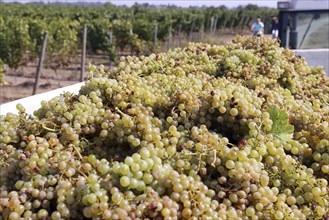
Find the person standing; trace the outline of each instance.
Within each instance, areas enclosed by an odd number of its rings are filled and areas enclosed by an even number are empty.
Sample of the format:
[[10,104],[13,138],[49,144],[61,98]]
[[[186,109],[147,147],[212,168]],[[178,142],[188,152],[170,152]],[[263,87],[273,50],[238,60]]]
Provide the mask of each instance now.
[[277,39],[278,37],[279,30],[279,26],[277,18],[274,18],[272,22],[272,39]]
[[253,23],[251,27],[251,31],[252,31],[254,36],[259,36],[260,38],[263,34],[264,28],[264,24],[261,20],[260,18],[256,18],[258,19]]

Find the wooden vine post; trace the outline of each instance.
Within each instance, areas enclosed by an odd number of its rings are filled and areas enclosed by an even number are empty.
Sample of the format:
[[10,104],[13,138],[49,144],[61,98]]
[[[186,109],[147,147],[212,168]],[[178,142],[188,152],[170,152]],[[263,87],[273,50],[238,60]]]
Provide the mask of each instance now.
[[212,36],[212,31],[214,22],[214,18],[212,15],[210,22],[209,34]]
[[182,24],[179,24],[178,29],[178,45],[181,46],[181,36]]
[[[112,46],[113,42],[113,34],[112,27],[109,27],[108,33],[109,35],[109,42],[111,49],[113,45]],[[110,54],[109,65],[109,69],[112,69],[112,63],[111,56]],[[112,49],[111,52],[113,52]]]
[[189,37],[189,41],[193,40],[192,39],[192,36],[194,29],[196,18],[194,18],[192,22],[192,24],[190,30]]
[[168,35],[168,39],[167,50],[169,50],[171,45],[171,39],[172,35],[171,31],[171,27],[169,27]]
[[200,40],[202,40],[204,36],[204,25],[203,23],[200,29],[200,36],[201,34]]
[[81,69],[80,78],[80,82],[83,82],[85,73],[85,65],[86,49],[87,33],[87,25],[84,25],[83,32],[82,51],[81,49]]
[[157,37],[158,27],[158,23],[155,24],[154,33],[154,47],[156,48]]
[[35,82],[32,95],[35,95],[37,92],[37,90],[41,73],[42,64],[43,62],[46,50],[46,46],[48,34],[48,32],[44,32],[43,37],[43,39],[42,46],[38,63],[36,75]]
[[212,32],[212,36],[214,36],[217,28],[218,18],[219,18],[218,15],[217,15],[214,22]]

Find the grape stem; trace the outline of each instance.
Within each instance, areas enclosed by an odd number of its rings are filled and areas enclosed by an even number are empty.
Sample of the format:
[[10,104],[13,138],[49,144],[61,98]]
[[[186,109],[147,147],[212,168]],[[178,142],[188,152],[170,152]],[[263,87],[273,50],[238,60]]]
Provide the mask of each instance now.
[[82,175],[86,178],[88,178],[86,174],[82,172],[79,168],[75,167],[76,170]]
[[190,191],[188,191],[190,199],[191,199],[192,205],[193,206],[195,207],[197,203],[197,201],[195,199],[196,194],[194,190]]
[[175,105],[171,110],[171,114],[174,114],[175,112]]
[[97,140],[93,142],[91,142],[87,139],[83,137],[79,140],[84,141],[86,142],[88,146],[95,144],[97,141]]
[[[159,65],[160,69],[161,67],[162,73],[165,73],[165,71],[162,65],[163,64]],[[154,64],[156,63],[152,60],[150,61]]]
[[49,123],[53,125],[55,128],[56,126],[56,124],[52,122],[48,121],[44,122],[41,122],[41,124],[42,128],[48,131],[54,132],[58,132],[56,129],[47,127],[45,124],[45,123]]
[[64,172],[62,172],[58,180],[59,181],[61,181],[64,174]]
[[79,151],[76,147],[76,146],[72,144],[73,145],[71,145],[78,155],[81,161],[83,159],[82,156]]
[[115,111],[116,111],[122,115],[123,116],[127,116],[131,118],[131,116],[127,114],[126,114],[123,112],[117,107],[115,107]]
[[202,158],[203,154],[199,154],[199,159],[198,166],[198,170],[202,169],[201,168],[201,166]]
[[9,163],[5,162],[4,158],[3,158],[0,160],[1,164],[1,165],[5,165],[9,166]]
[[56,130],[54,129],[49,128],[43,124],[42,123],[42,128],[49,131],[56,132]]
[[215,167],[215,163],[217,158],[217,152],[214,148],[213,153],[214,151],[214,159],[211,164],[211,166]]

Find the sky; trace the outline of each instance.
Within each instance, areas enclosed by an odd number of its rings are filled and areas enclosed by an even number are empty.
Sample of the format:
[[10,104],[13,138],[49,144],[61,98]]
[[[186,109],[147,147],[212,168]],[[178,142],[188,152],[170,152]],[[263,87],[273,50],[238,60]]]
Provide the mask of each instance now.
[[[125,5],[130,6],[134,4],[136,2],[140,4],[144,3],[155,4],[153,5],[168,4],[173,4],[181,7],[198,6],[202,6],[204,5],[209,7],[212,6],[219,6],[224,5],[230,8],[236,7],[240,5],[254,4],[260,6],[265,6],[275,8],[277,7],[277,0],[241,0],[237,1],[231,0],[175,0],[121,0],[97,0],[93,2],[109,2],[110,2],[116,5]],[[48,2],[54,2],[58,1],[63,2],[70,2],[70,3],[79,1],[82,2],[92,2],[94,1],[92,0],[4,0],[1,2],[14,2],[12,1],[24,3],[31,2],[41,2],[39,1]]]

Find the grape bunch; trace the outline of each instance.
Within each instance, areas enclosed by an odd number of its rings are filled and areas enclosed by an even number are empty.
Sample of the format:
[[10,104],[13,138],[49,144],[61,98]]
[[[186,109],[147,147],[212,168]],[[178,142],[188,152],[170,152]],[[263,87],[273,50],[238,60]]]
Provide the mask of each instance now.
[[96,219],[132,220],[143,219],[253,219],[329,219],[329,80],[321,67],[310,67],[304,59],[295,55],[292,51],[279,47],[279,43],[272,39],[237,36],[232,42],[222,45],[211,45],[200,43],[191,43],[185,48],[179,48],[163,53],[137,57],[121,57],[118,66],[107,72],[103,67],[90,66],[89,78],[81,88],[78,95],[67,92],[41,103],[41,108],[30,115],[25,112],[24,106],[18,105],[19,114],[0,115],[0,219]]

